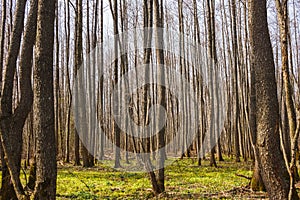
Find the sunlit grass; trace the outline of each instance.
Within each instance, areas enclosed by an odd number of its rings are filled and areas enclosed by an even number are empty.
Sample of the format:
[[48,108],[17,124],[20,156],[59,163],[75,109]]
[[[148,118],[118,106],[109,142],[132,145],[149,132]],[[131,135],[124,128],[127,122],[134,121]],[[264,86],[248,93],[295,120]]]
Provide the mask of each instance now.
[[[58,169],[57,186],[57,200],[78,199],[148,199],[155,198],[152,192],[152,188],[148,174],[140,172],[134,172],[118,171],[112,168],[108,167],[102,163],[95,167],[86,169],[81,167],[75,167],[71,164],[65,165],[59,165]],[[166,193],[158,199],[205,199],[205,194],[212,194],[233,189],[237,187],[246,186],[250,181],[235,174],[241,174],[250,177],[252,174],[252,162],[246,162],[236,163],[228,158],[223,162],[218,162],[218,168],[208,166],[210,161],[203,161],[202,166],[198,167],[193,159],[187,159],[180,160],[174,160],[171,165],[167,166],[165,172],[165,179]],[[27,180],[29,176],[29,170],[21,172],[22,183],[26,185],[25,172]],[[132,164],[136,161],[131,160]]]
[[[150,181],[146,173],[122,172],[99,165],[97,167],[89,169],[84,169],[80,167],[66,166],[60,168],[58,174],[57,189],[58,199],[144,199],[153,198]],[[237,174],[242,174],[248,176],[252,175],[251,163],[234,163],[228,159],[224,162],[219,163],[219,168],[210,167],[208,161],[204,161],[202,167],[197,167],[195,163],[190,159],[184,159],[173,162],[173,164],[167,167],[165,172],[166,180],[166,194],[176,195],[177,199],[186,198],[201,197],[202,194],[214,193],[230,189],[241,186],[245,186],[250,182],[246,179],[235,175]]]

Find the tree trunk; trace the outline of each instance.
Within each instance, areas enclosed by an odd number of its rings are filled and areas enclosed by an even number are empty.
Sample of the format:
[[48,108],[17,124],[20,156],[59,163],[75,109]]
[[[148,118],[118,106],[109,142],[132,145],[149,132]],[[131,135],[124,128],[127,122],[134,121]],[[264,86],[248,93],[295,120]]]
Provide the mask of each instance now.
[[[163,42],[164,40],[163,31],[159,29],[161,29],[164,27],[163,24],[163,0],[159,1],[160,0],[154,0],[154,13],[155,18],[154,23],[156,39],[156,44],[155,45],[157,49],[156,48],[157,63],[160,67],[164,68],[164,59]],[[166,157],[164,146],[165,148],[165,127],[158,132],[157,142],[158,156],[158,178],[157,182],[159,189],[158,193],[160,193],[165,191],[164,180],[164,173],[165,155]],[[160,86],[158,86],[157,91],[158,101],[157,103],[162,106],[166,108],[166,93],[164,88]],[[160,79],[162,85],[164,85],[165,81],[165,74],[164,70],[158,70],[157,73],[157,78]],[[158,122],[161,118],[162,113],[158,113],[157,121],[158,119]]]
[[[278,104],[274,62],[267,21],[267,15],[266,0],[249,0],[250,10],[250,41],[252,49],[252,66],[255,72],[256,88],[256,112],[257,134],[257,144],[259,156],[258,162],[261,169],[261,175],[270,199],[287,199],[289,192],[289,175],[286,169],[282,153],[280,149],[279,130],[279,108]],[[298,200],[298,195],[294,189],[293,194],[293,198]]]
[[[293,101],[293,91],[292,86],[290,81],[290,77],[288,59],[288,4],[288,0],[276,0],[275,2],[276,4],[277,14],[280,32],[281,55],[282,65],[282,71],[283,83],[285,94],[285,100],[287,115],[288,117],[289,133],[291,140],[293,139],[295,134],[296,128],[296,116],[295,109]],[[293,175],[295,179],[299,179],[298,170],[297,172],[297,167],[293,170]]]
[[[77,78],[78,70],[79,70],[81,65],[82,65],[82,48],[83,50],[82,43],[82,0],[76,0],[76,17],[75,22],[76,20],[75,31],[75,64],[74,68],[76,80],[74,80],[78,82],[77,85],[78,86],[80,85],[79,80],[78,76]],[[78,132],[82,131],[79,126],[75,131],[75,150],[74,155],[75,153],[75,165],[80,165],[80,153],[79,155],[80,147],[80,142],[79,133]],[[80,88],[76,88],[77,92],[75,94],[75,103],[76,105],[78,101],[79,102],[80,95],[78,93]],[[75,115],[78,117],[81,110],[81,108],[77,108],[76,111]],[[83,124],[87,121],[83,120]]]
[[[25,193],[23,187],[20,181],[21,155],[22,151],[23,137],[22,139],[23,128],[27,117],[31,109],[33,98],[31,83],[31,75],[33,51],[33,47],[35,39],[37,11],[37,2],[32,0],[25,31],[22,46],[22,50],[20,60],[20,79],[21,99],[14,111],[12,110],[13,106],[13,99],[12,101],[14,77],[16,66],[16,62],[19,50],[22,31],[24,23],[24,16],[26,1],[18,1],[15,18],[13,35],[12,35],[7,62],[5,66],[6,68],[2,93],[1,104],[1,122],[2,144],[5,156],[6,163],[8,167],[12,182],[18,199],[25,198]],[[4,185],[2,187],[10,187]]]
[[250,72],[251,79],[250,98],[250,117],[249,122],[251,135],[250,136],[251,143],[254,151],[254,161],[255,163],[253,175],[251,181],[250,186],[253,191],[264,191],[265,187],[261,176],[261,171],[258,160],[259,158],[257,146],[257,141],[256,112],[256,91],[255,86],[256,82],[255,75],[255,71],[253,67],[251,67]]
[[0,73],[1,71],[0,80],[0,84],[2,87],[2,78],[3,66],[4,50],[5,37],[6,17],[6,2],[7,4],[6,0],[2,0],[2,9],[1,24],[0,47]]
[[54,99],[53,76],[53,60],[54,30],[55,8],[55,0],[38,0],[38,7],[37,31],[36,44],[36,53],[34,77],[34,122],[37,140],[36,149],[36,165],[37,169],[36,174],[36,184],[34,194],[34,200],[56,199],[56,181],[57,175],[55,130],[54,113]]
[[240,145],[239,140],[240,140],[239,136],[239,132],[238,128],[239,124],[239,98],[238,93],[239,95],[238,86],[238,50],[237,37],[236,18],[236,0],[232,0],[231,2],[232,16],[232,29],[233,36],[232,34],[233,40],[232,38],[234,64],[233,68],[233,72],[234,94],[235,107],[234,118],[234,138],[235,150],[236,162],[240,162]]
[[70,51],[69,53],[70,41],[70,17],[69,4],[68,2],[64,4],[66,8],[65,11],[65,25],[66,45],[66,79],[68,100],[67,101],[67,113],[66,120],[65,133],[66,135],[65,140],[66,144],[65,149],[65,162],[69,163],[70,161],[70,130],[71,112],[72,98],[71,89],[71,85],[69,67],[69,59]]

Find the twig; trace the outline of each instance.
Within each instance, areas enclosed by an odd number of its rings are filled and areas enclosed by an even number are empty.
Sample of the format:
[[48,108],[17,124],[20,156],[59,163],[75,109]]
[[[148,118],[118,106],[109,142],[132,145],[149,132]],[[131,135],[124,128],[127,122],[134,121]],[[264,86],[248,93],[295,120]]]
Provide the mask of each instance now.
[[236,176],[248,179],[249,180],[251,180],[251,177],[246,176],[241,174],[235,174]]
[[75,174],[69,170],[67,170],[69,174],[70,174],[74,177],[75,177],[82,183],[86,186],[90,193],[91,191],[91,190],[89,186]]

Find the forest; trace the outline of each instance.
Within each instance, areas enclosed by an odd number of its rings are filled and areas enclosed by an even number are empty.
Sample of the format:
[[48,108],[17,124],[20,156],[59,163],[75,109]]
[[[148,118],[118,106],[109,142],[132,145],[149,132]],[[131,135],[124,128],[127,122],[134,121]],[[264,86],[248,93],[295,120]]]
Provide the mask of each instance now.
[[300,109],[300,25],[300,0],[134,0],[0,0],[0,86],[0,131],[1,179],[0,200],[104,199],[263,199],[298,200],[300,193],[299,159]]

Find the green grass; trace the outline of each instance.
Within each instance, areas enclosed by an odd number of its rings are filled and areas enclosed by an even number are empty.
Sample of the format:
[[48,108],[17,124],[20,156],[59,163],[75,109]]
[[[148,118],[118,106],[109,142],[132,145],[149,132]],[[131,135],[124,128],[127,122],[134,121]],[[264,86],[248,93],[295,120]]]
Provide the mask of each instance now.
[[[66,166],[59,168],[57,186],[57,199],[148,199],[154,198],[151,189],[151,184],[148,175],[145,173],[123,172],[99,165],[99,166],[89,169],[84,169],[80,167]],[[251,163],[235,163],[227,158],[224,162],[218,163],[219,168],[209,167],[208,161],[204,161],[202,167],[197,167],[195,163],[190,159],[186,159],[176,161],[171,165],[166,168],[165,177],[166,193],[161,198],[191,199],[196,198],[204,198],[204,194],[210,194],[233,189],[234,188],[247,185],[250,181],[235,174],[241,174],[247,176],[251,176],[252,172]]]
[[[250,177],[252,174],[252,162],[246,162],[236,163],[228,158],[223,162],[218,162],[218,168],[210,167],[208,161],[203,161],[200,167],[196,166],[192,159],[175,160],[172,164],[166,167],[165,172],[165,180],[166,192],[158,197],[153,197],[152,188],[148,174],[139,172],[132,172],[118,171],[103,164],[99,164],[95,167],[87,169],[80,167],[75,167],[70,164],[58,167],[57,188],[57,200],[63,200],[76,199],[80,200],[87,199],[91,200],[96,199],[204,199],[213,198],[218,199],[222,198],[231,199],[242,199],[238,191],[237,194],[224,196],[222,192],[231,190],[240,187],[245,186],[249,184],[249,180],[235,175],[239,174]],[[20,174],[23,185],[27,184],[26,183],[24,171]],[[30,170],[26,170],[26,177],[28,178]]]

